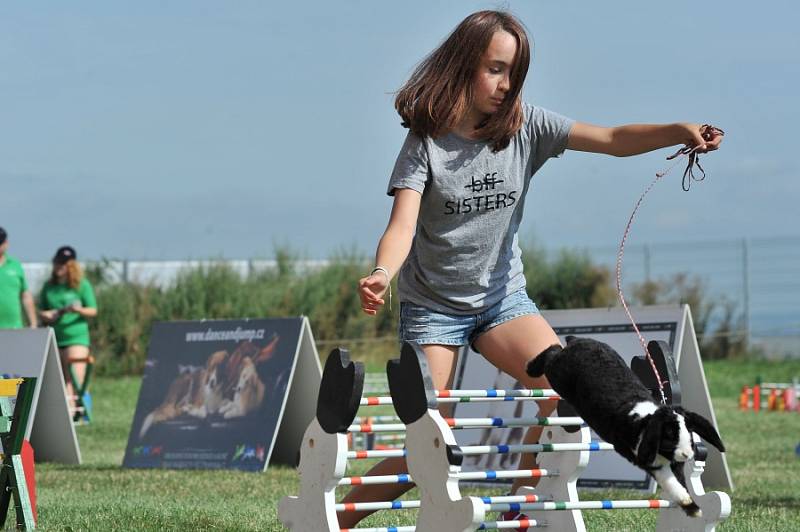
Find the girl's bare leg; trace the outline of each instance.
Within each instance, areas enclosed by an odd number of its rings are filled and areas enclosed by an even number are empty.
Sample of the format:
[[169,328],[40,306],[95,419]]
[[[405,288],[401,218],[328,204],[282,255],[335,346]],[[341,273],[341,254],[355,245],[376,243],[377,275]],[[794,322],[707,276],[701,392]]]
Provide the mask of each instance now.
[[[89,347],[81,345],[71,345],[59,349],[61,361],[63,378],[65,383],[68,402],[72,412],[76,405],[73,398],[75,394],[75,387],[69,370],[70,366],[70,360],[87,360],[89,353]],[[82,382],[85,375],[86,367],[86,362],[72,363],[73,370],[78,380]]]
[[[539,314],[521,316],[498,325],[480,336],[475,342],[475,346],[488,361],[518,381],[527,388],[551,388],[546,378],[531,378],[525,373],[526,363],[552,345],[560,343],[558,337],[544,318]],[[537,443],[543,430],[543,426],[532,426],[527,431],[522,443]],[[535,467],[536,454],[531,453],[521,455],[519,469],[531,469]],[[551,415],[556,406],[555,401],[539,401],[539,416],[543,417]],[[535,486],[539,479],[516,479],[512,487],[512,494],[522,485]]]

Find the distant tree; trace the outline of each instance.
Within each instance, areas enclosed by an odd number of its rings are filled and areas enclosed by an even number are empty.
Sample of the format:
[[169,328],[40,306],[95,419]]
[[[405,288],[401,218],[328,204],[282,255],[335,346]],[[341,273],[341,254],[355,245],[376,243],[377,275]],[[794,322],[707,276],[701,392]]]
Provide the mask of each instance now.
[[705,284],[701,278],[684,273],[679,273],[659,280],[649,280],[634,286],[632,292],[631,303],[643,305],[668,304],[688,304],[691,308],[695,329],[699,339],[702,357],[706,359],[729,358],[746,353],[747,341],[744,331],[744,319],[742,313],[737,311],[737,305],[724,298],[711,298]]
[[615,292],[610,284],[611,273],[606,267],[593,264],[588,253],[570,250],[560,250],[555,259],[549,260],[544,250],[535,248],[523,253],[523,260],[528,292],[540,309],[565,309],[572,308],[605,307],[615,305]]

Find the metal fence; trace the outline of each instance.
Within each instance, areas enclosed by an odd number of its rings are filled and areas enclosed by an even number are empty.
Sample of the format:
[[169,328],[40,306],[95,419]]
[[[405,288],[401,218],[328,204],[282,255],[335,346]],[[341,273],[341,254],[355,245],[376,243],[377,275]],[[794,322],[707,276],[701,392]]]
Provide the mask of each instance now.
[[[709,297],[733,304],[736,315],[743,318],[744,332],[752,343],[765,346],[773,356],[800,356],[800,236],[790,237],[630,245],[625,248],[623,280],[625,290],[646,280],[664,281],[681,272],[700,279]],[[105,261],[105,269],[111,281],[149,283],[161,286],[170,285],[181,270],[223,262],[242,275],[277,267],[275,260],[142,261],[136,260]],[[613,274],[618,251],[617,247],[585,248],[594,263],[606,266]],[[37,291],[51,271],[48,263],[25,263],[24,267],[33,290]],[[324,267],[327,260],[306,260],[296,264],[300,271]]]
[[[623,267],[623,288],[648,280],[668,280],[678,273],[684,273],[700,279],[709,297],[718,302],[731,302],[735,315],[742,317],[744,332],[752,343],[763,346],[774,356],[800,356],[800,252],[800,237],[778,237],[772,238],[653,244],[626,246]],[[587,252],[595,263],[604,265],[615,271],[618,248],[588,248]],[[719,312],[710,320],[719,319]]]

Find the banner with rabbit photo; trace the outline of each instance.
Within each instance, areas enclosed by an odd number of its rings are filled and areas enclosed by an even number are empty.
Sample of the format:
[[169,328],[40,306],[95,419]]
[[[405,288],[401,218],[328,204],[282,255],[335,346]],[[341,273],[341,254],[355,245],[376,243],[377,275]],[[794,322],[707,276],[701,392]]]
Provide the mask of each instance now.
[[264,470],[280,420],[304,322],[303,318],[286,318],[156,323],[153,328],[140,394],[124,459],[123,466],[137,468],[167,468]]

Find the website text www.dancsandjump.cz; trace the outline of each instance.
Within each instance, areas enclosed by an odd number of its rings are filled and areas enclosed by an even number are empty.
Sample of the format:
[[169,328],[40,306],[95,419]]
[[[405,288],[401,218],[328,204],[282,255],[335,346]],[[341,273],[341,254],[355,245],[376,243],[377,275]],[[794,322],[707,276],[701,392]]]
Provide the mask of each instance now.
[[251,341],[265,338],[265,329],[244,329],[238,327],[234,330],[224,330],[216,331],[208,328],[206,331],[186,332],[185,338],[187,342],[229,341],[239,341],[246,340]]

